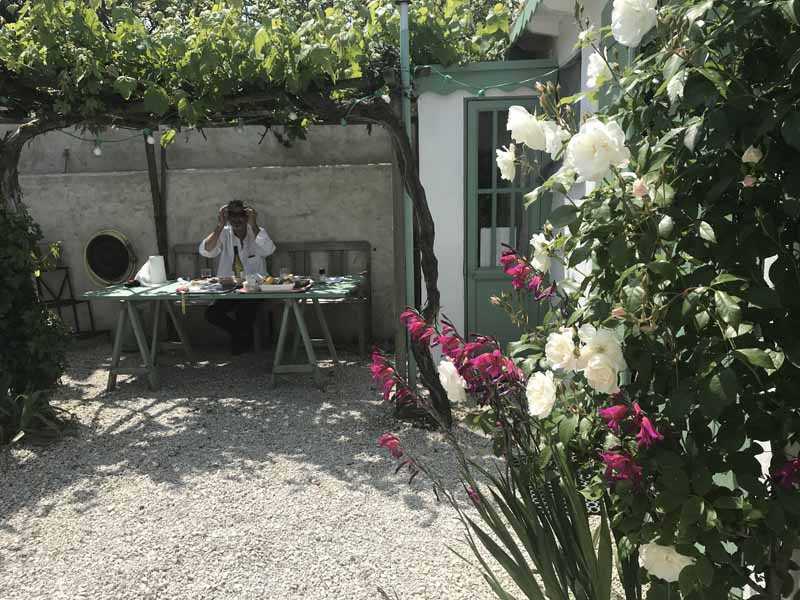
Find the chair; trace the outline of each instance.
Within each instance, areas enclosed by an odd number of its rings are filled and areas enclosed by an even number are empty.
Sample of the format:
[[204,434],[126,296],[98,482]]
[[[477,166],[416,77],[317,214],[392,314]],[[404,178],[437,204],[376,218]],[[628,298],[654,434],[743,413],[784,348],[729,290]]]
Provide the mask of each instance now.
[[353,274],[361,274],[365,276],[364,286],[357,293],[347,299],[321,300],[321,305],[344,304],[355,306],[358,323],[358,345],[361,356],[366,357],[371,335],[372,302],[371,295],[371,263],[372,247],[369,241],[328,241],[284,242],[276,241],[276,251],[271,257],[276,270],[284,267],[296,274],[315,275],[319,267],[326,267],[326,274],[331,276]]
[[[173,244],[171,255],[170,266],[171,273],[169,278],[173,279],[180,277],[190,279],[198,277],[203,268],[214,269],[215,260],[200,255],[198,248],[200,243]],[[253,328],[254,350],[259,353],[263,347],[262,331],[266,323],[271,337],[273,329],[272,313],[266,309],[266,303],[261,303],[261,309],[257,313]],[[201,299],[195,299],[188,302],[188,306],[209,306],[212,301]],[[268,258],[268,268],[270,259]]]
[[[59,257],[54,263],[45,261],[38,276],[34,276],[38,301],[43,305],[49,308],[55,309],[60,319],[64,321],[62,308],[71,308],[73,317],[74,333],[79,336],[96,334],[95,326],[91,303],[87,300],[76,299],[74,293],[68,266],[64,265]],[[78,309],[79,306],[86,306],[90,327],[88,332],[81,328]],[[37,254],[39,258],[49,256],[48,245],[42,244],[37,247]]]

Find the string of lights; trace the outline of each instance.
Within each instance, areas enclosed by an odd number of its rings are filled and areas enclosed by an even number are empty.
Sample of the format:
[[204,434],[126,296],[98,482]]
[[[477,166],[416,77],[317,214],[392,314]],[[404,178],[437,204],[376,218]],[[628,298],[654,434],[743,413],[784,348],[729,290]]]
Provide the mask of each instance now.
[[121,138],[102,138],[98,135],[93,138],[88,138],[74,134],[64,130],[57,130],[61,133],[69,137],[85,142],[95,144],[92,151],[95,156],[102,156],[102,145],[105,144],[126,142],[144,135],[148,144],[155,145],[155,138],[151,129],[144,129],[132,135]]

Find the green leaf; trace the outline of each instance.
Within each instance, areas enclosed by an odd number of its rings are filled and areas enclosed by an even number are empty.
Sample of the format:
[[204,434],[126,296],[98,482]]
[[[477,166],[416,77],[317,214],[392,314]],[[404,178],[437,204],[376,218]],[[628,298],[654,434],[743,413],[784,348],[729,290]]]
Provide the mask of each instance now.
[[658,275],[664,279],[674,279],[677,275],[677,271],[675,267],[672,263],[665,261],[654,261],[647,264],[649,270]]
[[265,28],[261,27],[255,35],[254,42],[254,51],[256,56],[260,56],[263,48],[267,42],[269,38],[269,34]]
[[169,109],[169,98],[165,90],[159,86],[152,86],[145,92],[144,99],[144,107],[147,111],[156,115],[163,115]]
[[798,150],[800,150],[800,112],[795,111],[788,114],[784,120],[781,130],[782,136],[786,143]]
[[560,441],[565,445],[569,443],[578,425],[578,415],[572,414],[561,420],[558,427]]
[[775,365],[769,354],[762,349],[754,348],[747,348],[743,349],[738,349],[734,351],[736,357],[754,366],[761,367],[765,369],[775,369]]
[[549,215],[548,220],[555,228],[559,228],[564,227],[574,222],[578,219],[578,208],[570,204],[565,204],[554,209]]
[[746,282],[747,280],[741,277],[728,273],[722,273],[711,281],[709,285],[712,287],[722,285],[729,283],[738,282]]
[[162,147],[166,147],[173,142],[176,135],[176,130],[171,128],[166,131],[162,134],[160,139],[160,143]]
[[701,238],[711,243],[717,244],[717,242],[714,230],[710,224],[705,221],[701,221],[699,227],[699,233]]
[[724,77],[723,74],[716,70],[711,68],[700,68],[699,72],[712,82],[723,98],[727,98],[727,82]]
[[707,390],[708,398],[701,403],[701,405],[705,413],[712,417],[718,417],[724,408],[736,401],[739,389],[739,384],[735,371],[730,368],[723,368],[714,373],[707,382]]
[[135,78],[127,76],[119,76],[114,83],[114,89],[126,100],[130,99],[131,95],[136,88],[138,83]]
[[719,290],[715,290],[714,295],[715,299],[716,311],[720,318],[726,323],[735,329],[738,328],[741,321],[741,310],[738,303],[740,299],[725,292]]

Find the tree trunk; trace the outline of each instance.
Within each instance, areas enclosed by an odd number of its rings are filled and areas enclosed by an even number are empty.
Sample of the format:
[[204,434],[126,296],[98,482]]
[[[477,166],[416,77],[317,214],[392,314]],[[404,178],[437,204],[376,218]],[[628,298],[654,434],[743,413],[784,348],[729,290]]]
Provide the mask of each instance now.
[[[440,305],[440,294],[438,288],[438,263],[434,251],[435,227],[428,205],[424,188],[421,183],[415,154],[402,123],[392,110],[389,104],[378,98],[363,102],[340,104],[321,93],[307,93],[302,98],[324,122],[339,123],[343,119],[352,124],[382,125],[390,135],[404,186],[412,200],[415,217],[419,230],[420,261],[423,273],[427,298],[421,313],[429,324],[437,321]],[[439,380],[438,373],[428,344],[411,343],[411,348],[424,383],[430,392],[432,405],[444,425],[449,428],[452,423],[452,414],[448,398]],[[413,268],[412,264],[405,268]]]
[[167,220],[166,211],[166,199],[162,196],[166,188],[165,183],[166,174],[163,172],[166,162],[162,151],[161,162],[162,169],[160,182],[159,175],[156,165],[156,159],[154,145],[147,143],[148,132],[143,134],[153,208],[153,214],[157,245],[158,254],[164,257],[165,267],[168,273],[170,272],[168,261],[169,257],[168,248]]

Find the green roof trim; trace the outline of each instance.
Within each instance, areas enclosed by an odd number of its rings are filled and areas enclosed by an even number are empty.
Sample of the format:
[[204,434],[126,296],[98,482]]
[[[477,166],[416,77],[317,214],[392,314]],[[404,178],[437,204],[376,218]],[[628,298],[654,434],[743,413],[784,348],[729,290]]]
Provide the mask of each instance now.
[[512,45],[519,37],[526,28],[528,23],[533,16],[541,0],[526,0],[525,4],[520,12],[517,16],[512,25],[509,36],[510,38],[509,45]]
[[446,67],[439,65],[427,65],[417,67],[414,77],[414,84],[416,96],[430,92],[445,95],[458,91],[463,91],[479,96],[481,90],[497,89],[508,92],[523,87],[533,89],[537,81],[557,80],[558,66],[556,62],[550,59],[528,60],[500,61],[473,63],[467,65]]

